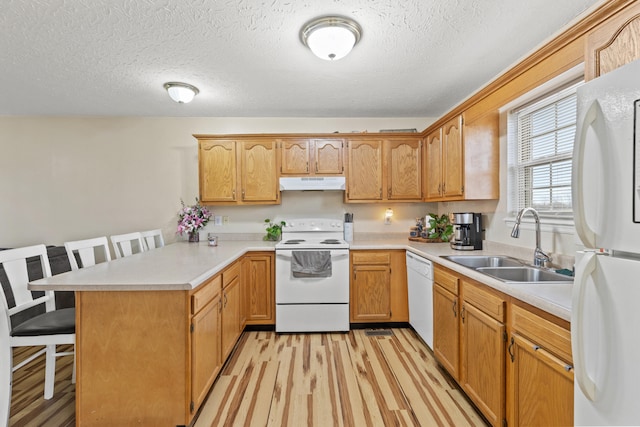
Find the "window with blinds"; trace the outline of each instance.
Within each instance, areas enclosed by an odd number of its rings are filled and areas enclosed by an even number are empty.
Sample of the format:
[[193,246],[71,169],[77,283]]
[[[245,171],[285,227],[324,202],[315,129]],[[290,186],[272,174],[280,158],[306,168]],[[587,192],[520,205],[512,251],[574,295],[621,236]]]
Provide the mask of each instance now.
[[569,87],[514,111],[511,116],[509,137],[510,165],[510,210],[514,214],[521,209],[530,206],[536,209],[541,216],[552,216],[560,218],[572,218],[571,181],[573,142],[576,128],[576,110],[577,106],[576,89],[579,84],[574,83]]

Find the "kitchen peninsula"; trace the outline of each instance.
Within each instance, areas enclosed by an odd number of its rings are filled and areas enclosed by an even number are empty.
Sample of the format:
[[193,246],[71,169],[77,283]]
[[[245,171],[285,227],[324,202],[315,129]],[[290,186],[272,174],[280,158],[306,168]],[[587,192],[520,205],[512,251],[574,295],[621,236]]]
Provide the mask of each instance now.
[[[204,242],[198,244],[179,242],[158,249],[30,283],[31,290],[63,290],[76,292],[76,358],[77,362],[76,419],[79,425],[105,425],[138,423],[144,425],[187,425],[191,423],[200,405],[239,335],[233,336],[230,349],[217,338],[225,335],[224,326],[220,329],[220,316],[225,324],[226,288],[239,284],[239,295],[229,292],[229,300],[246,300],[240,261],[248,255],[273,253],[275,243],[258,241],[223,241],[216,247],[210,247]],[[458,272],[566,321],[570,317],[571,285],[539,285],[528,287],[509,285],[458,265],[440,257],[454,253],[447,244],[427,244],[395,239],[374,241],[355,241],[350,248],[356,250],[409,250],[430,259],[448,269]],[[222,354],[216,366],[208,366],[210,357],[199,357],[204,352]],[[475,253],[490,254],[489,249]]]

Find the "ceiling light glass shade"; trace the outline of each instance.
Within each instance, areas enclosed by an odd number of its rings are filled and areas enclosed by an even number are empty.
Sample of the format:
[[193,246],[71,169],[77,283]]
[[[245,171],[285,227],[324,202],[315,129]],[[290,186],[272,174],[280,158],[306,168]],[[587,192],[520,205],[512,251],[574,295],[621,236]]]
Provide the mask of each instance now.
[[175,102],[182,103],[190,103],[193,99],[199,92],[198,88],[194,86],[185,83],[175,82],[169,82],[164,84],[164,87],[167,91],[169,95]]
[[301,31],[300,35],[303,43],[318,57],[325,60],[337,60],[345,57],[360,40],[362,31],[359,25],[354,21],[350,19],[341,17],[330,16],[316,19],[306,24]]

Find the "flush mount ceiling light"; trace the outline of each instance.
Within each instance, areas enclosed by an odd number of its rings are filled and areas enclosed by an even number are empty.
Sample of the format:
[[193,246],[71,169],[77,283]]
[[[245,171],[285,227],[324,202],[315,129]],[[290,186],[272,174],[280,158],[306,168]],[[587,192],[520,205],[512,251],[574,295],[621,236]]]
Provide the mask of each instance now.
[[313,20],[307,23],[302,29],[300,33],[300,37],[303,44],[308,47],[318,57],[325,60],[337,60],[342,58],[348,54],[361,38],[362,30],[358,23],[351,19],[337,16],[325,16]]
[[182,103],[190,103],[193,99],[199,92],[198,88],[194,86],[185,83],[177,82],[169,82],[164,84],[164,87],[167,91],[169,95],[175,102]]

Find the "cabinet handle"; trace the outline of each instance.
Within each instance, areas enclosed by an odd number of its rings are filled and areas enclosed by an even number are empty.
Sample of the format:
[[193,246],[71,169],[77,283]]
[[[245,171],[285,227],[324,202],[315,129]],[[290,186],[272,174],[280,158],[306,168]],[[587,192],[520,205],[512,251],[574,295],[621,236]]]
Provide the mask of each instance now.
[[453,309],[454,317],[457,317],[457,300],[454,300],[452,308]]
[[236,198],[236,191],[237,190],[233,189],[232,194],[232,198],[235,202]]
[[382,199],[382,193],[383,191],[381,187],[380,189],[380,193],[379,198]]
[[243,188],[242,193],[242,200],[245,200],[245,191]]
[[439,183],[437,192],[438,192],[439,195],[441,193],[441,189],[442,185],[443,184]]
[[306,171],[308,174],[309,170],[309,164],[307,160],[306,165]]
[[467,306],[463,305],[461,311],[461,319],[464,324],[465,321],[465,311],[466,307]]
[[315,167],[315,172],[318,173],[318,165],[316,160]]
[[387,198],[390,199],[391,199],[391,188],[388,188],[388,193]]
[[220,314],[222,311],[222,299],[219,299],[218,302],[218,310]]
[[226,309],[227,303],[227,295],[225,292],[224,297],[224,306]]
[[442,192],[443,196],[446,191],[446,183],[442,183]]
[[512,353],[512,348],[514,344],[514,339],[515,338],[511,337],[510,344],[508,348],[508,352],[510,356],[512,364],[514,362],[515,356],[513,352]]

